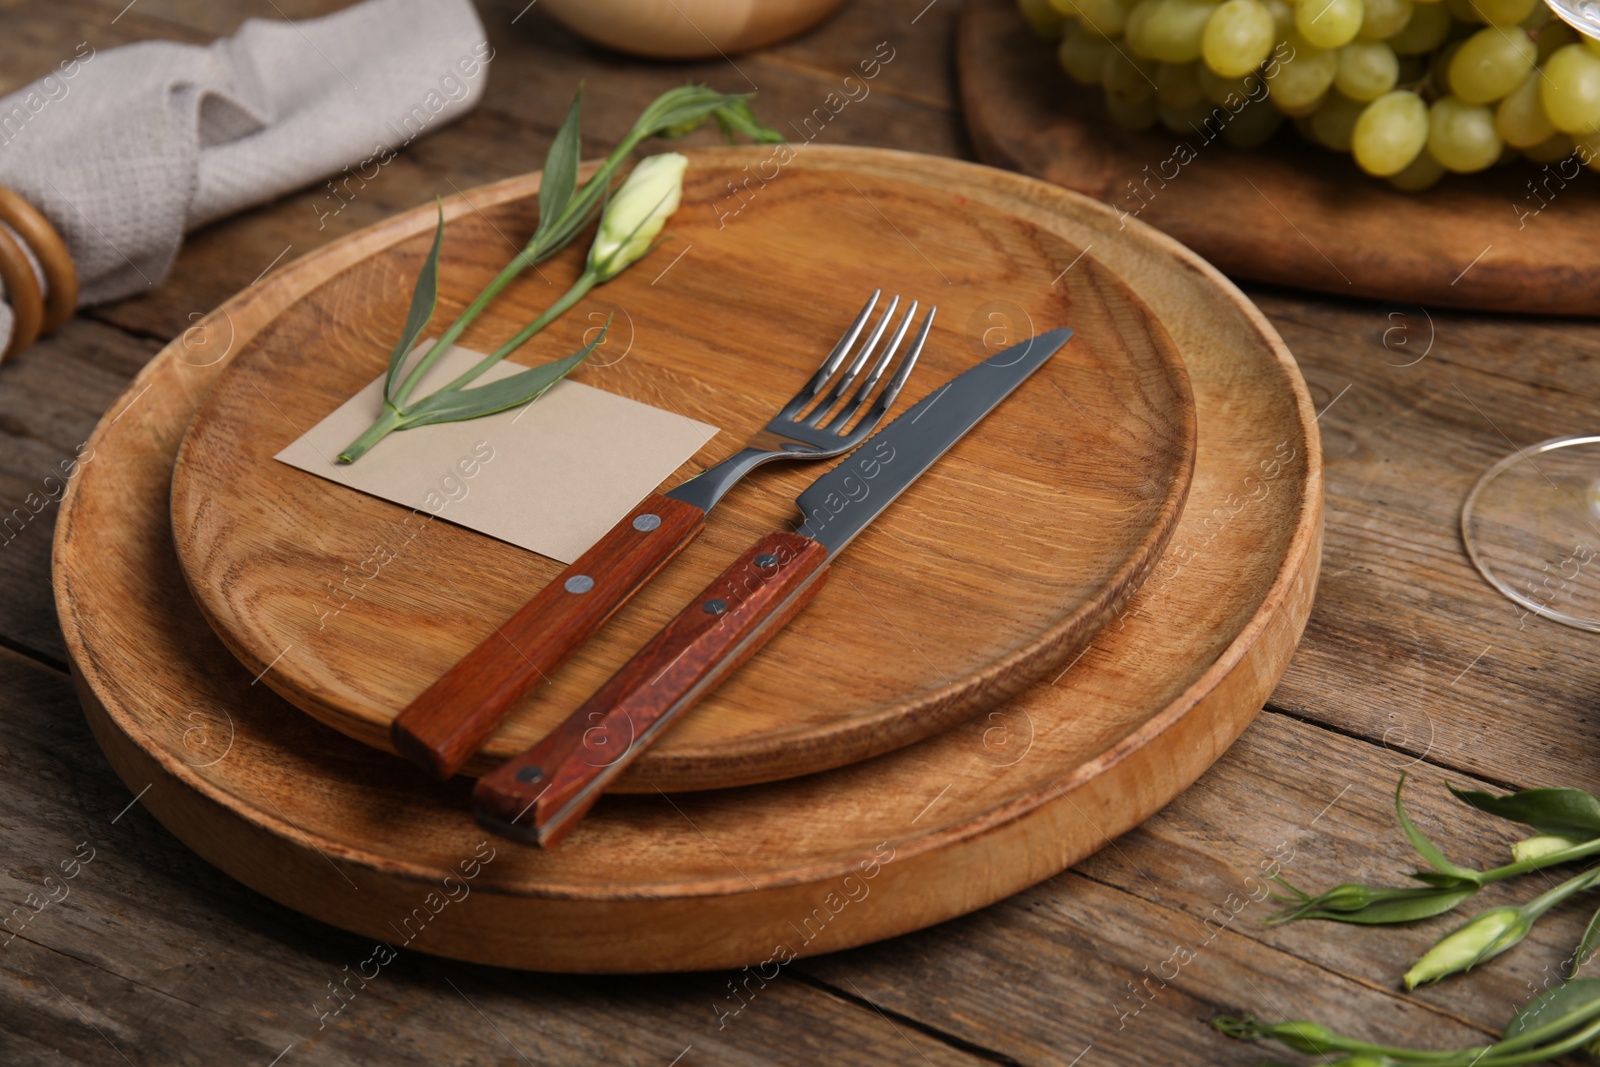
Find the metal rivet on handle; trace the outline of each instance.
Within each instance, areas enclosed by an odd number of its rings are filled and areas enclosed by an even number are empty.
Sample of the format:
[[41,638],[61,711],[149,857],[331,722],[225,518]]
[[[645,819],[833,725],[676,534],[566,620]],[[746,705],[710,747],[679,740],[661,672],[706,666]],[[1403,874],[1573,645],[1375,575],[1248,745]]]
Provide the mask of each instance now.
[[542,768],[535,766],[527,766],[518,770],[515,776],[518,781],[526,783],[531,783],[539,781],[543,776]]
[[586,593],[593,589],[595,583],[593,578],[587,575],[576,575],[566,580],[564,587],[568,593],[579,594]]
[[777,566],[779,562],[778,556],[774,553],[765,553],[755,557],[753,562],[759,568],[769,568]]
[[707,614],[718,615],[725,613],[728,609],[728,605],[725,600],[718,598],[707,600],[703,605],[703,609]]
[[657,529],[661,524],[661,519],[657,514],[647,513],[635,517],[632,524],[634,529],[641,532],[648,532]]

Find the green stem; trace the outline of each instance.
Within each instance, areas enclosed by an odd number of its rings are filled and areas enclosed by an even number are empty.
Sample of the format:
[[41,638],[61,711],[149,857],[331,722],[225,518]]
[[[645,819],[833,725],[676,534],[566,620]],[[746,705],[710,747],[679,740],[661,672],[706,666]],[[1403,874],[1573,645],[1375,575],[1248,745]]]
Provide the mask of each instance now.
[[1600,1021],[1596,1021],[1569,1037],[1553,1044],[1510,1055],[1493,1055],[1496,1046],[1490,1046],[1480,1058],[1462,1062],[1464,1067],[1519,1067],[1522,1065],[1545,1062],[1581,1048],[1600,1037]]
[[1536,920],[1556,904],[1581,891],[1591,887],[1600,875],[1600,867],[1596,867],[1582,873],[1552,888],[1521,907],[1522,914],[1530,923]]
[[415,388],[427,371],[457,339],[499,292],[525,269],[540,258],[535,246],[538,239],[537,234],[522,251],[508,263],[430,348],[409,373],[390,400],[398,408],[403,408]]
[[1525,861],[1520,861],[1479,873],[1472,881],[1481,886],[1533,871],[1600,854],[1600,838],[1581,845]]
[[598,282],[598,277],[586,271],[561,298],[549,307],[520,332],[459,377],[441,388],[439,392],[458,390],[468,384],[519,347],[560,315],[566,312]]
[[[649,132],[634,130],[619,143],[557,216],[547,222],[543,218],[528,243],[461,314],[410,371],[390,401],[402,410],[421,379],[498,293],[527,267],[543,260],[566,245],[579,227],[586,222],[600,196],[609,186],[611,177]],[[500,350],[493,361],[474,369],[468,382],[538,331],[531,326],[513,344]],[[549,323],[542,315],[538,329]],[[582,296],[580,292],[566,307]]]
[[403,413],[391,405],[386,404],[383,415],[339,454],[338,459],[341,463],[353,463],[394,430],[404,428]]

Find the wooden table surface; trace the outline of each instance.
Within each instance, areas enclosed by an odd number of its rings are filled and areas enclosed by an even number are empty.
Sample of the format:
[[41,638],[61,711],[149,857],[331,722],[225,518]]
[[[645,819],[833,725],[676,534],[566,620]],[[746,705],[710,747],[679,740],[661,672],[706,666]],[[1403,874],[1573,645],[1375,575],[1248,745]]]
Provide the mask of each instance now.
[[[0,1063],[736,1064],[981,1063],[1060,1065],[1260,1063],[1267,1051],[1214,1036],[1205,1023],[1218,1010],[1318,1019],[1355,1033],[1449,1046],[1478,1043],[1558,970],[1589,915],[1581,900],[1550,915],[1523,945],[1469,977],[1407,996],[1396,978],[1450,919],[1413,929],[1372,930],[1307,923],[1268,928],[1255,874],[1273,857],[1295,883],[1319,889],[1346,880],[1396,883],[1414,861],[1393,825],[1392,788],[1406,770],[1416,820],[1460,862],[1496,863],[1514,834],[1447,799],[1443,785],[1600,787],[1600,760],[1593,748],[1600,675],[1595,637],[1522,614],[1479,579],[1460,546],[1457,509],[1477,475],[1511,449],[1559,434],[1594,431],[1600,415],[1600,332],[1592,322],[1505,318],[1248,288],[1296,354],[1318,402],[1327,466],[1327,540],[1320,592],[1302,648],[1261,716],[1216,767],[1160,814],[1069,871],[989,909],[908,937],[790,965],[736,1015],[725,1015],[731,973],[619,979],[526,975],[403,953],[329,1025],[318,1026],[328,988],[370,945],[272,903],[206,866],[154,821],[110,770],[85,726],[68,674],[50,589],[51,506],[0,536],[0,906],[22,906],[64,858],[94,853],[65,900],[49,906],[0,951]],[[0,370],[0,514],[20,506],[77,447],[136,370],[197,317],[272,268],[396,211],[537,166],[576,82],[587,80],[587,155],[610,146],[655,93],[693,78],[730,91],[758,88],[760,115],[789,131],[884,41],[894,53],[870,91],[828,125],[818,140],[967,156],[950,58],[957,0],[856,0],[811,34],[763,52],[699,64],[651,64],[593,49],[560,29],[524,0],[485,0],[479,7],[497,56],[483,103],[463,121],[418,141],[344,202],[319,186],[193,234],[167,280],[144,295],[89,311]],[[0,93],[22,87],[88,41],[98,50],[152,37],[201,42],[233,32],[244,17],[312,16],[343,0],[22,0],[0,8]],[[1484,906],[1532,895],[1520,884],[1484,893]]]

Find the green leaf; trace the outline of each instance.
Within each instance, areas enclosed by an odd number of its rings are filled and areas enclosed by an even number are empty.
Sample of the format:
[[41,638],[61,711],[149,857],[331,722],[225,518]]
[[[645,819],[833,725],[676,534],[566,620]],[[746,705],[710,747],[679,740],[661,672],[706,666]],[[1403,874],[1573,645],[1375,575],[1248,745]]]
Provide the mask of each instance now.
[[[1571,1030],[1600,1016],[1600,979],[1575,979],[1535,997],[1516,1011],[1505,1028],[1502,1042],[1522,1037],[1527,1044],[1541,1043]],[[1497,1044],[1490,1056],[1503,1050]]]
[[536,399],[585,360],[606,335],[603,329],[596,340],[571,356],[477,387],[436,392],[417,403],[406,415],[406,428],[476,418],[517,407]]
[[730,103],[717,108],[713,113],[722,134],[726,140],[733,143],[736,134],[742,134],[757,143],[775,144],[784,142],[785,138],[780,132],[761,123],[754,113],[747,98],[741,97]]
[[581,150],[580,121],[583,90],[581,86],[573,99],[571,106],[548,151],[542,173],[539,197],[539,231],[545,231],[554,225],[567,205],[577,185],[577,173]]
[[1526,790],[1502,796],[1496,796],[1485,792],[1456,790],[1452,785],[1451,791],[1457,798],[1479,810],[1512,821],[1530,826],[1542,832],[1580,838],[1586,841],[1600,838],[1600,797],[1581,790],[1548,788]]
[[1402,797],[1406,776],[1401,775],[1395,794],[1395,808],[1400,825],[1416,851],[1428,864],[1444,874],[1478,885],[1482,873],[1455,865],[1415,827],[1405,812]]
[[1569,978],[1575,978],[1580,968],[1593,954],[1596,948],[1600,943],[1600,910],[1597,910],[1586,928],[1574,953],[1569,971]]
[[1391,890],[1392,895],[1378,900],[1358,910],[1335,910],[1320,908],[1307,904],[1268,919],[1273,925],[1295,920],[1322,920],[1361,925],[1381,925],[1411,922],[1433,917],[1450,911],[1475,894],[1477,887],[1468,885],[1452,890],[1428,888],[1412,888]]
[[444,227],[442,201],[436,198],[438,221],[434,243],[414,286],[411,302],[401,336],[391,354],[385,385],[385,399],[390,400],[393,395],[395,381],[417,338],[430,320],[436,305],[438,290],[438,271]]

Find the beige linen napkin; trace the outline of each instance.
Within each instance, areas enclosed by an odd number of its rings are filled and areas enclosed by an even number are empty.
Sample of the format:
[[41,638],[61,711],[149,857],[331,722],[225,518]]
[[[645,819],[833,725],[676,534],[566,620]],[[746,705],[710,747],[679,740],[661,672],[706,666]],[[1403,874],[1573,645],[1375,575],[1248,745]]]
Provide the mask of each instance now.
[[[80,306],[120,298],[159,283],[169,270],[185,232],[367,161],[390,158],[412,140],[470,111],[482,94],[492,52],[469,0],[367,0],[330,16],[301,21],[250,19],[232,36],[202,47],[154,40],[101,51],[85,40],[47,76],[0,100],[0,181],[40,209],[66,241],[80,276]],[[10,307],[0,302],[0,350],[11,333]]]

